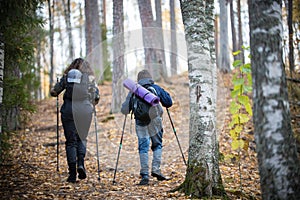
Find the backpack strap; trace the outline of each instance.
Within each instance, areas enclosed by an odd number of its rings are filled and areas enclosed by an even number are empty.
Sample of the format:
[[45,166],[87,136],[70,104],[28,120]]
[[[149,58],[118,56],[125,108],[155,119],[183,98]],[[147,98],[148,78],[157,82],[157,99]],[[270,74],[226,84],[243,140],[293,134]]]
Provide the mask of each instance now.
[[151,92],[157,96],[158,96],[157,92],[154,87],[150,86],[149,85],[146,89],[150,90]]
[[134,93],[133,92],[130,99],[131,107],[131,121],[133,119],[134,107],[134,98],[136,98]]

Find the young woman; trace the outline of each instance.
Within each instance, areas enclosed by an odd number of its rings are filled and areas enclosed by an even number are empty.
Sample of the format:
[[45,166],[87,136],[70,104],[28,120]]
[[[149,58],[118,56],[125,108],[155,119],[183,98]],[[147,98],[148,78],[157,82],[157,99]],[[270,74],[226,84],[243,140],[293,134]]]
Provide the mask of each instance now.
[[77,58],[65,69],[63,77],[60,80],[50,91],[51,96],[56,97],[63,91],[65,91],[63,98],[64,102],[60,110],[62,123],[64,131],[64,135],[66,140],[65,144],[67,159],[69,173],[68,182],[75,183],[77,174],[79,179],[86,179],[86,172],[84,163],[84,159],[86,154],[87,137],[92,119],[92,116],[94,107],[98,102],[100,98],[98,89],[95,83],[93,71],[88,62],[81,58]]

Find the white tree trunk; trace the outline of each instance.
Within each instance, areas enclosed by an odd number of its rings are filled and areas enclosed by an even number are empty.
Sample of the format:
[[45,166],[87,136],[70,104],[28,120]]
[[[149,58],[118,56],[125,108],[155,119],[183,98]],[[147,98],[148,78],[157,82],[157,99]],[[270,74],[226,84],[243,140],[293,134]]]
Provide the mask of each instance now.
[[214,0],[196,0],[194,1],[181,1],[181,6],[186,38],[188,46],[188,58],[190,87],[190,133],[189,150],[188,167],[185,181],[183,185],[186,194],[198,197],[206,196],[211,197],[216,194],[223,195],[224,191],[219,170],[219,163],[218,165],[219,155],[218,140],[216,124],[216,112],[217,76],[216,78],[217,70],[215,60],[214,37],[214,15]]
[[282,57],[282,33],[283,29],[282,24],[282,0],[268,1],[248,0],[250,21],[250,42],[252,61],[253,92],[254,110],[254,126],[261,185],[262,195],[263,199],[300,199],[300,167],[296,149],[295,141],[292,131],[287,89],[284,69]]

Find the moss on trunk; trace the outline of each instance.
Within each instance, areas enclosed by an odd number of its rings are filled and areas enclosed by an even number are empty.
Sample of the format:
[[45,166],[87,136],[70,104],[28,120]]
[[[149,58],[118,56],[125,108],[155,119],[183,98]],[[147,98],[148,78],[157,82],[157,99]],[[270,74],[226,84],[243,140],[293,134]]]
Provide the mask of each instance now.
[[222,184],[221,175],[220,177],[217,183],[216,183],[212,180],[209,179],[207,175],[207,169],[205,165],[198,163],[196,164],[189,164],[187,171],[185,180],[180,186],[173,190],[174,191],[179,191],[183,193],[188,196],[190,196],[193,198],[201,198],[205,197],[210,198],[214,197],[215,198],[228,199],[224,188]]

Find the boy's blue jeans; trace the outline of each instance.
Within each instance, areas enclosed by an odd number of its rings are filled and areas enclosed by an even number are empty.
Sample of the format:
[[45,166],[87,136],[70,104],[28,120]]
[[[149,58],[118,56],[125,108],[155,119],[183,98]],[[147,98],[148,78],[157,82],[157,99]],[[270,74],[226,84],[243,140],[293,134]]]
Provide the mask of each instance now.
[[163,132],[162,123],[162,119],[160,116],[153,119],[150,124],[146,126],[142,126],[136,125],[136,132],[138,139],[138,145],[140,161],[140,175],[145,178],[149,177],[148,153],[148,152],[150,144],[150,139],[151,141],[151,149],[153,153],[152,167],[151,172],[159,174],[160,173],[160,169],[162,153],[162,142]]

